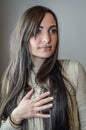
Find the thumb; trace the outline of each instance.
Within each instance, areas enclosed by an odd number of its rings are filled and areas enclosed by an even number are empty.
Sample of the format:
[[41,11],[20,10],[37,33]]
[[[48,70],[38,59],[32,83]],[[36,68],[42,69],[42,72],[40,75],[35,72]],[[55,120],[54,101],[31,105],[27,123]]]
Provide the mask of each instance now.
[[34,93],[34,89],[31,89],[24,97],[24,99],[30,99],[30,98],[33,94]]

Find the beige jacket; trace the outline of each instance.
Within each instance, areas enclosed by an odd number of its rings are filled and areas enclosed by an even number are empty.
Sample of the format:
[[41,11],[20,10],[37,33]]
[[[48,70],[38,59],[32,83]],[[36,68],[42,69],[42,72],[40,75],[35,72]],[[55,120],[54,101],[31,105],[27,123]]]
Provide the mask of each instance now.
[[[71,113],[70,120],[71,130],[86,130],[86,73],[85,71],[79,62],[72,61],[68,60],[60,60],[61,63],[63,68],[62,71],[63,75],[68,79],[71,84],[69,84],[69,83],[65,81],[65,83],[68,89],[72,99],[73,103],[73,107],[72,109],[70,105],[70,107]],[[11,126],[8,120],[4,122],[2,120],[2,124],[0,130],[21,130],[21,127],[20,129],[16,129]],[[40,120],[36,120],[37,125],[41,124]],[[29,129],[32,130],[34,129]],[[39,130],[41,129],[36,129]],[[70,100],[69,103],[70,104]]]
[[71,85],[67,83],[69,85],[66,85],[70,93],[71,97],[73,101],[73,112],[71,113],[72,115],[71,122],[70,120],[71,126],[71,130],[86,130],[86,73],[82,66],[79,62],[76,62],[68,60],[62,60],[61,63],[63,67],[63,68],[62,72],[64,76],[68,79],[71,84]]

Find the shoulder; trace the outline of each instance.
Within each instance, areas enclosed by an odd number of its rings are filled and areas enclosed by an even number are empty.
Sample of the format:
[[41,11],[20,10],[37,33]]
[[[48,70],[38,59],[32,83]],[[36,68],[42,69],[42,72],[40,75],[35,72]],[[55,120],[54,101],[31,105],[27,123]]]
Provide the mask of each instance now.
[[68,59],[60,59],[59,61],[62,66],[62,70],[63,69],[68,72],[71,72],[72,70],[72,73],[76,71],[78,74],[78,71],[83,70],[85,71],[82,65],[79,61],[76,61]]
[[72,68],[76,66],[78,67],[78,64],[80,64],[80,62],[68,59],[60,59],[59,61],[61,64],[63,68],[67,68],[67,69],[72,67]]
[[68,60],[64,59],[66,60],[59,60],[59,61],[62,66],[62,71],[63,75],[73,83],[76,85],[77,85],[79,80],[80,82],[82,79],[82,82],[84,78],[86,81],[86,74],[85,70],[82,65],[79,61]]

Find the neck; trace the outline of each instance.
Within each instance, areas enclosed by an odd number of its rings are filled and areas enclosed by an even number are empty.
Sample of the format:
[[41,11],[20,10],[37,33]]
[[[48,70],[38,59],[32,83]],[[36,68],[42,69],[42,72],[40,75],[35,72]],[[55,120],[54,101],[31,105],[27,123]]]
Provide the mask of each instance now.
[[44,63],[45,59],[44,58],[34,57],[32,59],[34,67],[42,67],[40,66]]

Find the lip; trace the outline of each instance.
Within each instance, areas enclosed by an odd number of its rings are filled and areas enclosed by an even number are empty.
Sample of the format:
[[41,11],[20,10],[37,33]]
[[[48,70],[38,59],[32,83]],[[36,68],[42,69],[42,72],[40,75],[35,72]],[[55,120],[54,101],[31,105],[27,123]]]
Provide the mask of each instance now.
[[39,50],[46,51],[50,51],[51,50],[51,46],[41,46],[43,47],[38,47]]
[[46,49],[48,48],[49,49],[50,48],[51,50],[51,46],[42,46],[37,48],[41,49],[43,48]]

